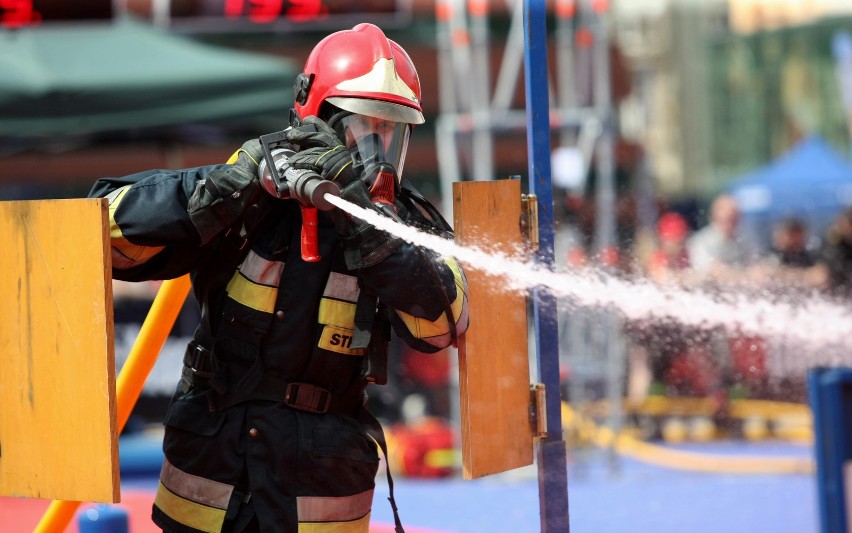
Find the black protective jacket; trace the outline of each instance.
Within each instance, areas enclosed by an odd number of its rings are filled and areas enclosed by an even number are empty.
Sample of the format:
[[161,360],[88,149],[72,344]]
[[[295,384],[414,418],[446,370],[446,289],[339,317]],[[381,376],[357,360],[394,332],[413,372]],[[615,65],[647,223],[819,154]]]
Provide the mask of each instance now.
[[[378,458],[375,445],[363,428],[363,390],[381,362],[390,328],[413,348],[429,353],[446,347],[467,327],[466,279],[456,262],[405,242],[379,264],[354,271],[347,269],[333,223],[320,212],[319,229],[320,262],[303,262],[300,253],[301,212],[297,201],[260,197],[208,242],[203,243],[186,209],[195,189],[218,165],[175,171],[156,170],[118,178],[100,179],[89,196],[109,197],[114,278],[130,281],[173,278],[190,273],[194,294],[201,307],[202,320],[186,355],[184,374],[166,418],[165,461],[153,517],[160,526],[176,531],[218,531],[247,520],[257,520],[262,531],[295,531],[297,522],[362,523],[368,519]],[[433,225],[411,201],[413,192],[397,202],[402,219],[419,226]],[[360,328],[372,331],[369,348],[353,347],[357,315]]]

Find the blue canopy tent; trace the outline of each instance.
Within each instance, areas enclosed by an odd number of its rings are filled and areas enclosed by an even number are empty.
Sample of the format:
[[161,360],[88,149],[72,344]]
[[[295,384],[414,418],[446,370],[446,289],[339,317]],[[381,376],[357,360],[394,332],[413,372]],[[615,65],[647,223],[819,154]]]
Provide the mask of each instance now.
[[728,190],[738,201],[742,214],[742,229],[748,236],[766,247],[770,242],[772,227],[779,221],[789,217],[796,217],[806,222],[812,235],[821,237],[837,215],[852,204],[852,164],[821,137],[815,136],[803,140],[784,154],[763,167],[735,179]]

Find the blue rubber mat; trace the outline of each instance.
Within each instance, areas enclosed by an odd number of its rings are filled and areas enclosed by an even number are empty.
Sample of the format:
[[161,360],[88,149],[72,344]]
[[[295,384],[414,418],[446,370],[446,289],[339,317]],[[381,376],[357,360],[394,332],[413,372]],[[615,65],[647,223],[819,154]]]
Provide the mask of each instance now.
[[[816,475],[795,474],[761,475],[699,473],[662,468],[619,457],[613,467],[603,452],[595,452],[584,458],[569,456],[568,484],[570,528],[573,533],[817,533],[819,528]],[[456,479],[424,480],[395,478],[395,494],[404,526],[443,533],[521,533],[541,531],[537,467],[531,466],[507,473],[471,481]],[[156,438],[121,438],[122,487],[153,491],[162,456]],[[753,443],[730,441],[679,445],[678,449],[721,455],[738,455],[802,457],[812,455],[811,447],[769,441]],[[384,475],[377,477],[376,495],[373,508],[373,521],[393,523]]]
[[[676,471],[622,459],[617,462],[619,468],[613,470],[602,455],[583,464],[571,463],[568,476],[570,530],[581,533],[815,533],[820,531],[815,476],[798,474],[768,475],[724,475]],[[512,533],[540,531],[539,494],[535,467],[516,472],[473,481],[455,480],[427,481],[401,480],[396,484],[397,500],[404,523],[452,533]],[[740,444],[720,443],[685,449],[715,453],[798,456],[809,453],[808,448],[773,444]],[[392,519],[384,500],[388,490],[379,482],[373,510],[374,519],[385,521]]]

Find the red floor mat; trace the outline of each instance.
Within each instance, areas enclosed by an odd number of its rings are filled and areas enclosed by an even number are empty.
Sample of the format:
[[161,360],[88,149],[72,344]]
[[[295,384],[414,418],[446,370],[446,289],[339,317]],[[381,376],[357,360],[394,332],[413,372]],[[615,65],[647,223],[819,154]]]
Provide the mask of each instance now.
[[[49,500],[22,498],[0,497],[0,532],[5,533],[31,533],[39,522],[50,504]],[[122,501],[119,505],[127,509],[129,516],[129,533],[161,533],[160,529],[153,524],[150,519],[151,505],[155,494],[145,491],[122,491]],[[79,533],[78,520],[79,513],[91,508],[93,504],[81,504],[78,513],[63,533]],[[392,525],[388,524],[375,523],[370,526],[370,533],[393,533],[394,529]],[[406,531],[410,533],[441,533],[434,530],[411,528],[406,525]]]
[[[0,523],[4,532],[13,533],[30,533],[39,522],[50,504],[50,500],[2,497],[0,501]],[[151,504],[153,499],[153,493],[141,491],[122,491],[122,501],[119,505],[127,509],[129,516],[129,527],[130,533],[160,533],[160,529],[155,526],[150,519]],[[65,530],[65,533],[78,533],[78,519],[76,515],[75,517]],[[81,504],[78,513],[93,506],[91,504]]]

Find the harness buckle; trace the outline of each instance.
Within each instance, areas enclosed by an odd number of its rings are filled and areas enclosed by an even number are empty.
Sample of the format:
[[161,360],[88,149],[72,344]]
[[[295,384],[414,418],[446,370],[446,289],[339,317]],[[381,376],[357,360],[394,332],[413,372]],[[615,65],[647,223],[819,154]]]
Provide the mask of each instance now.
[[283,402],[292,408],[313,413],[327,413],[332,399],[332,393],[326,389],[307,383],[288,383],[285,392]]
[[195,376],[206,379],[211,378],[214,374],[211,363],[211,351],[200,344],[193,343],[188,346],[184,360],[185,365],[189,367]]

